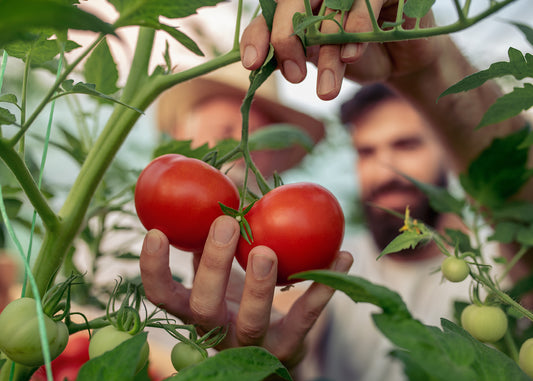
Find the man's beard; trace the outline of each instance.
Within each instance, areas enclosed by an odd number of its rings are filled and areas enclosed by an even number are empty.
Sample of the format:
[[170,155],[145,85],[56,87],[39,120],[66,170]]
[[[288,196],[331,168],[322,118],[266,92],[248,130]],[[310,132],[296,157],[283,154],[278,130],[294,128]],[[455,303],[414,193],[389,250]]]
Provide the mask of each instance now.
[[[410,182],[408,183],[397,180],[393,180],[377,189],[369,196],[367,200],[363,200],[363,208],[366,219],[367,225],[380,252],[396,237],[400,234],[399,229],[403,226],[404,220],[396,216],[371,204],[375,197],[390,192],[403,192],[412,194],[417,201],[413,204],[409,204],[410,216],[418,220],[431,227],[435,227],[437,222],[441,215],[430,207],[429,200],[426,195]],[[441,187],[446,187],[448,182],[446,174],[443,170],[441,174],[433,185]],[[405,212],[405,206],[403,210],[395,210],[403,215]]]

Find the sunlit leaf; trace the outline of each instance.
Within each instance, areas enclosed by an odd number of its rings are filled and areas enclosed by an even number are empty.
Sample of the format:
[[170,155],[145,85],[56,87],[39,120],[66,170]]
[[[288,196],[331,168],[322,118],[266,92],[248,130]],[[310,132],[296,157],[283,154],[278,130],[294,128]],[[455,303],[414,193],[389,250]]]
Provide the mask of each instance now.
[[416,247],[419,243],[426,241],[432,237],[429,233],[419,233],[412,231],[405,231],[394,238],[383,250],[380,254],[378,258],[380,258],[386,255],[398,252],[405,249],[412,249]]

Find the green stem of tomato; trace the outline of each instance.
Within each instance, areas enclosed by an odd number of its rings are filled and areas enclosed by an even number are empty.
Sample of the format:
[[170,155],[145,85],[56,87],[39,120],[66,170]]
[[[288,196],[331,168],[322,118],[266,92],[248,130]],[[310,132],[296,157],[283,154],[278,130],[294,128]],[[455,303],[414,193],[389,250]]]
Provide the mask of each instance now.
[[465,29],[475,24],[485,18],[500,10],[500,9],[517,0],[505,0],[505,1],[494,3],[484,11],[473,17],[467,18],[462,18],[451,24],[443,26],[438,26],[419,29],[412,29],[408,30],[400,28],[395,28],[388,30],[375,29],[369,32],[363,32],[351,33],[345,32],[328,34],[317,31],[312,28],[305,32],[304,41],[306,46],[330,44],[340,44],[362,42],[381,42],[379,43],[424,38],[444,34],[451,34]]

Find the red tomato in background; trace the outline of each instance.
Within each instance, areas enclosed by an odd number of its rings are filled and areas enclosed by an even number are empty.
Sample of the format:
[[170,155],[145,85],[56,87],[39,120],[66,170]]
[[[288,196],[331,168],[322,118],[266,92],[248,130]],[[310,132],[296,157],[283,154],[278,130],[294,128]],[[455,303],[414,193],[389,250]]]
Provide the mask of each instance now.
[[280,186],[269,192],[254,204],[245,217],[250,225],[253,237],[253,241],[250,246],[242,236],[239,241],[236,257],[241,266],[246,268],[249,251],[254,247],[261,245],[267,246],[274,250],[278,258],[278,285],[285,285],[297,282],[297,280],[287,280],[290,275],[302,271],[327,268],[332,262],[341,245],[344,233],[344,217],[341,207],[332,193],[320,185],[309,183],[295,183]]
[[[70,335],[68,343],[64,351],[55,359],[51,363],[54,380],[59,381],[63,381],[66,379],[69,381],[74,381],[77,377],[79,371],[82,365],[89,360],[89,354],[88,350],[89,346],[89,335],[84,331]],[[46,381],[46,371],[44,366],[41,366],[32,377],[32,381]]]
[[135,192],[135,203],[138,216],[145,228],[149,230],[154,228],[161,231],[168,237],[170,244],[182,250],[196,252],[202,251],[212,222],[219,216],[223,214],[219,202],[229,207],[237,209],[239,205],[239,192],[234,183],[225,175],[215,168],[200,160],[176,154],[166,154],[155,159],[142,171],[137,181]]

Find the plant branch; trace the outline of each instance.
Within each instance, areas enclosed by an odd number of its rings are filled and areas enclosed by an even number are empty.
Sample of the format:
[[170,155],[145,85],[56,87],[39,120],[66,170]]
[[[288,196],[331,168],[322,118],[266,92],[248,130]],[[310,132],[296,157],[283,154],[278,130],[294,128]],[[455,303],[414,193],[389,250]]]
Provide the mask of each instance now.
[[0,157],[14,174],[29,200],[42,220],[44,225],[48,231],[53,232],[57,230],[59,223],[59,218],[51,208],[28,169],[23,160],[15,150],[6,140],[0,138]]
[[488,8],[474,17],[459,20],[454,23],[444,26],[438,26],[420,29],[414,29],[406,30],[402,29],[380,30],[367,32],[351,33],[346,32],[338,33],[322,33],[311,29],[305,33],[304,40],[306,46],[332,44],[342,44],[354,42],[388,42],[431,37],[436,35],[449,34],[463,30],[475,24],[516,0],[505,0]]

